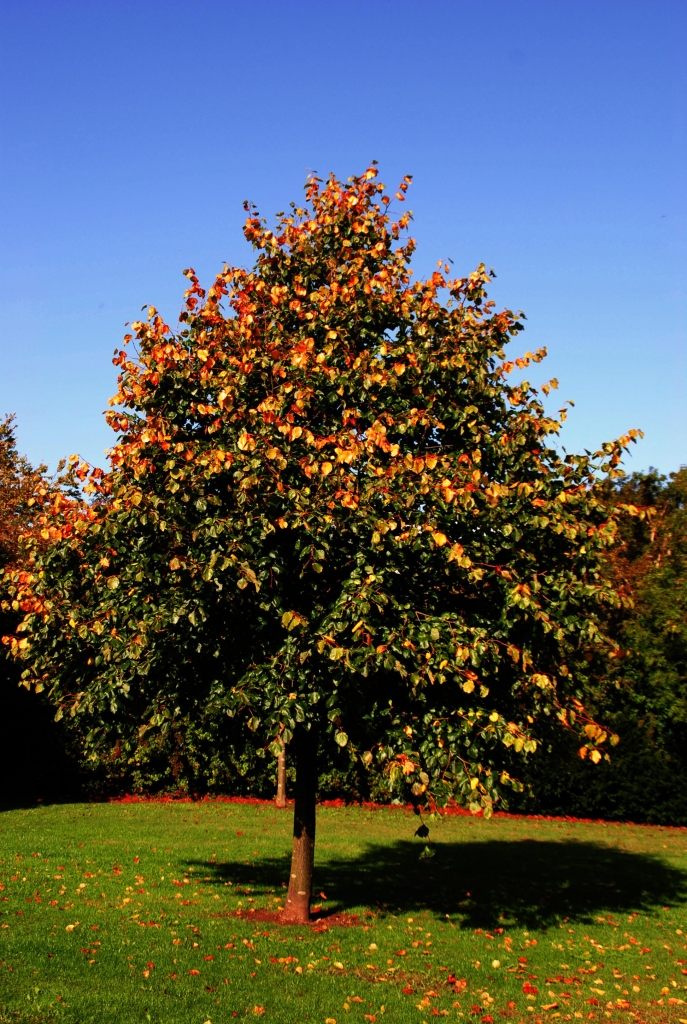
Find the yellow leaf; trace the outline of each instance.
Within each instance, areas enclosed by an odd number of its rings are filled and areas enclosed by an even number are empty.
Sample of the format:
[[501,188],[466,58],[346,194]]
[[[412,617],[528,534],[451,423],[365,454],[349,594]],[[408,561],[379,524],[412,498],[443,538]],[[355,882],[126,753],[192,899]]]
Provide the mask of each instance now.
[[333,467],[330,462],[323,462],[320,471],[323,476],[328,476],[332,471]]
[[475,688],[474,681],[468,680],[462,684],[462,688],[464,692],[469,694],[473,692]]
[[447,539],[446,535],[441,532],[436,531],[432,535],[435,543],[437,547],[441,547],[447,543]]

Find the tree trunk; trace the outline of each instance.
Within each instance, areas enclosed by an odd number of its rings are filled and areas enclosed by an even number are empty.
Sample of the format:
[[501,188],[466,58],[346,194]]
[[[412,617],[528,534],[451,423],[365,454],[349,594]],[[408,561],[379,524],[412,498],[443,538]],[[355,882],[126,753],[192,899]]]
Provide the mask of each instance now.
[[285,808],[287,804],[286,795],[286,746],[281,740],[281,749],[277,761],[277,789],[275,801],[276,807],[281,809]]
[[281,919],[285,923],[306,923],[310,921],[310,909],[315,841],[317,768],[316,760],[317,748],[317,737],[314,730],[307,731],[300,727],[296,732],[290,746],[295,756],[296,777],[292,861],[286,903]]

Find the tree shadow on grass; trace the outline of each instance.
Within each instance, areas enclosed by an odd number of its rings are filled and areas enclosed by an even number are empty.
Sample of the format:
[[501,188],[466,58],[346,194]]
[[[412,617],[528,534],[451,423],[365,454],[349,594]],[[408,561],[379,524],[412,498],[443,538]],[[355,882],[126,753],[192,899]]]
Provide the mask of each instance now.
[[[601,844],[579,841],[486,841],[438,844],[433,858],[419,860],[420,847],[415,842],[402,840],[387,844],[371,844],[358,858],[332,859],[315,864],[314,893],[327,892],[326,913],[349,911],[365,907],[395,913],[428,911],[459,918],[465,928],[547,927],[564,920],[588,924],[595,916],[650,912],[663,905],[674,907],[687,902],[687,874],[652,855],[629,852]],[[235,861],[220,863],[199,861],[188,864],[215,884],[230,881],[256,898],[271,892],[282,893],[282,883],[287,880],[288,862],[285,858],[260,859],[252,865]]]

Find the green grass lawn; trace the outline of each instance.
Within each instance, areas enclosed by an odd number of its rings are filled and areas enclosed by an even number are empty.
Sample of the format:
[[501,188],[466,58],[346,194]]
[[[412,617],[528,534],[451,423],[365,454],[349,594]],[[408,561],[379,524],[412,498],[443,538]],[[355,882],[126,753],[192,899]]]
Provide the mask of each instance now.
[[433,830],[434,858],[419,859],[424,844],[412,836],[418,820],[404,810],[319,809],[315,886],[324,910],[360,915],[353,927],[286,927],[252,920],[251,910],[278,907],[285,895],[292,814],[268,806],[205,802],[169,804],[77,804],[7,811],[0,815],[0,1021],[184,1024],[221,1024],[249,1016],[273,1022],[420,1024],[442,1015],[452,1020],[528,1022],[568,1020],[687,1022],[687,832],[655,827],[452,817]]

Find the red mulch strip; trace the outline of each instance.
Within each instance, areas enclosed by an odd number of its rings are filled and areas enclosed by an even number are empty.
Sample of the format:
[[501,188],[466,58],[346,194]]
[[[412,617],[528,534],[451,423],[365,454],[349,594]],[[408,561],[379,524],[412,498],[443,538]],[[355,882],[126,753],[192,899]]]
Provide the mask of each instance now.
[[[170,795],[152,796],[133,794],[109,798],[110,803],[223,803],[268,806],[274,807],[274,801],[251,797],[223,796],[198,796],[179,793]],[[503,819],[571,823],[601,824],[608,826],[631,825],[644,828],[683,833],[687,833],[687,826],[657,825],[635,822],[606,821],[602,819],[579,818],[571,816],[533,815],[515,814],[503,811],[495,811],[493,817]],[[413,811],[412,805],[394,805],[382,804],[365,801],[357,802],[336,799],[320,801],[319,806],[327,808],[361,807],[373,811]],[[450,805],[444,808],[437,808],[437,812],[444,816],[455,816],[480,817],[482,813],[481,809],[476,815],[464,808]]]
[[223,917],[237,917],[254,922],[275,924],[284,927],[309,927],[315,932],[327,931],[333,928],[347,928],[359,926],[363,923],[360,915],[345,913],[330,913],[323,911],[313,913],[311,921],[306,923],[283,921],[283,911],[273,911],[265,909],[250,909],[246,911],[240,910],[229,912],[209,915],[214,918]]

